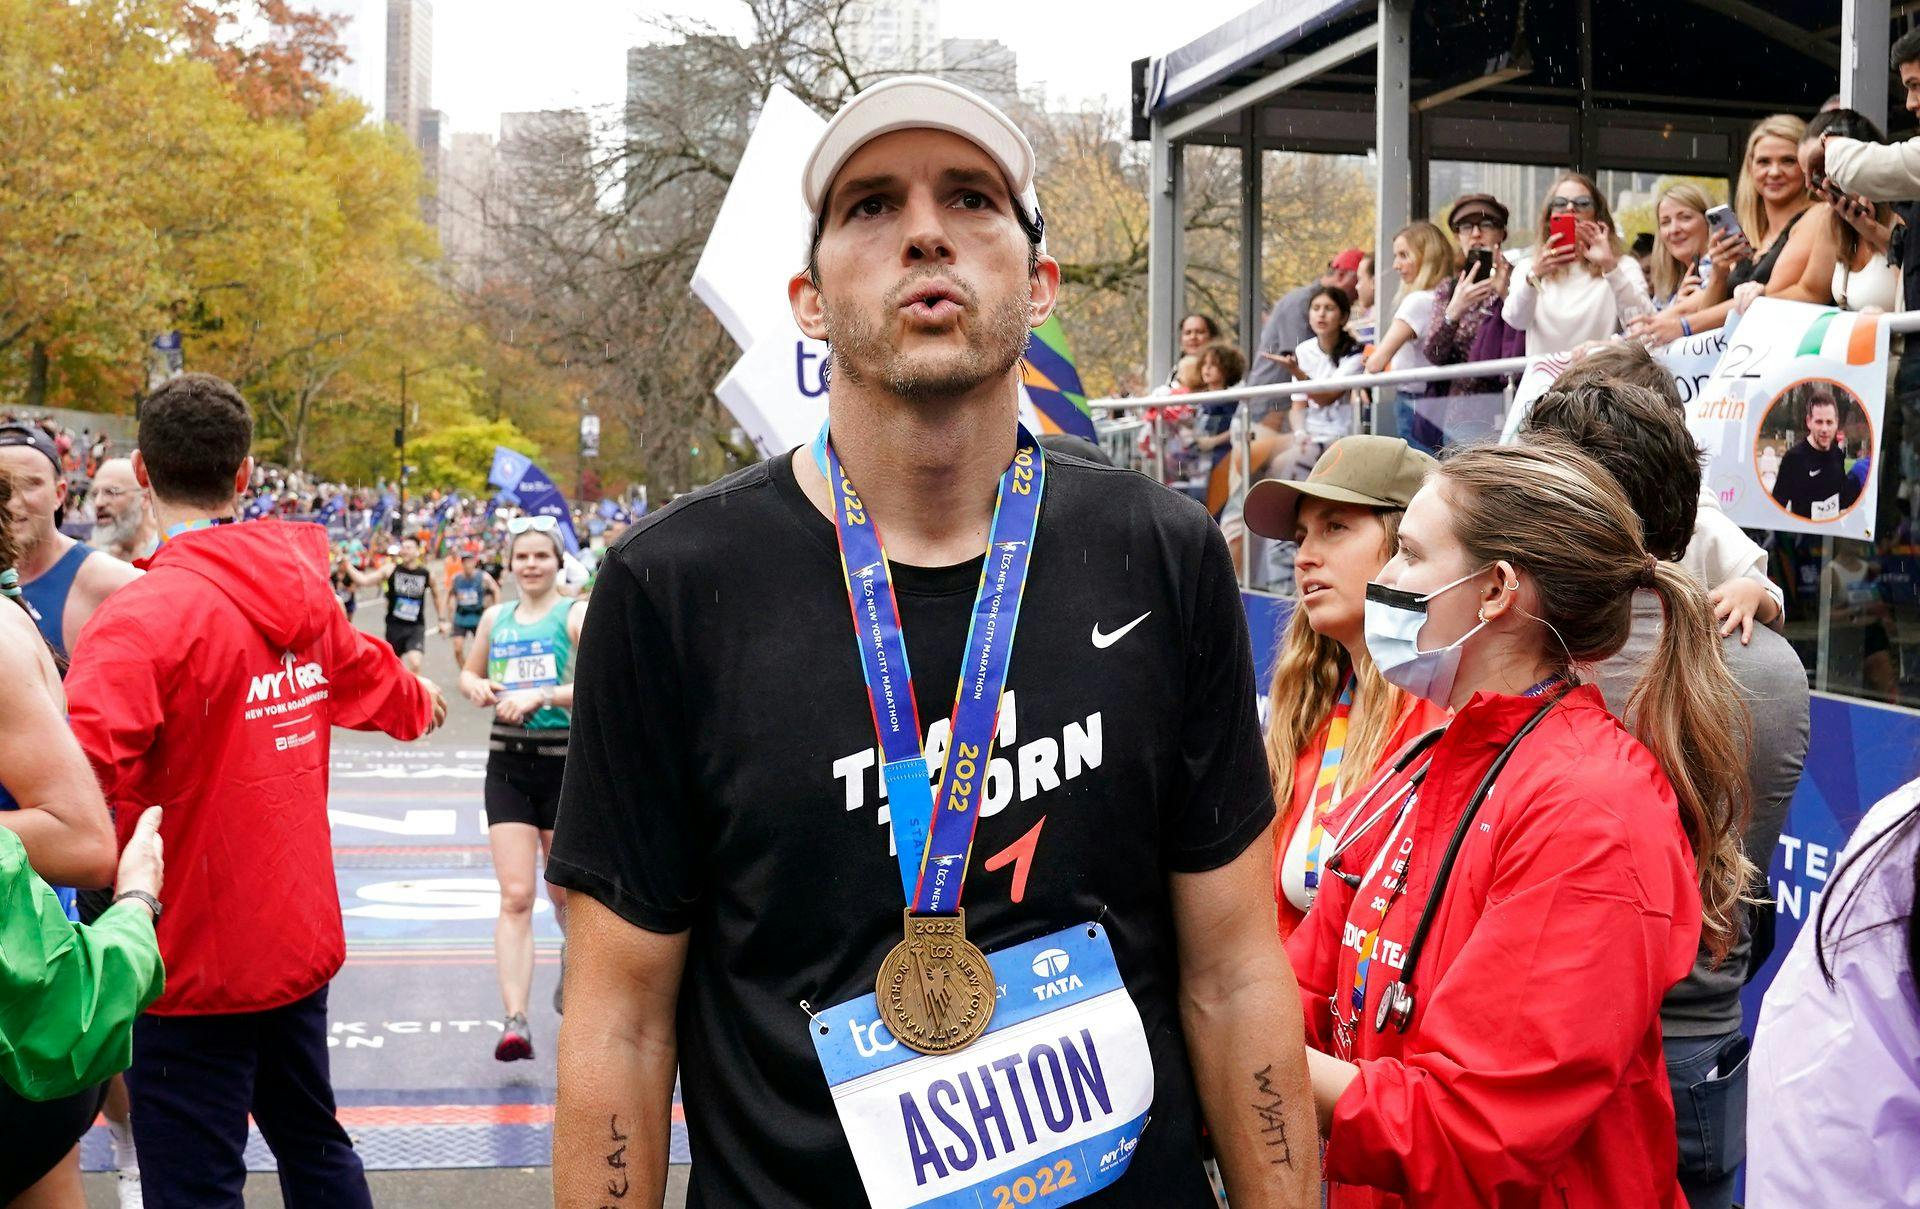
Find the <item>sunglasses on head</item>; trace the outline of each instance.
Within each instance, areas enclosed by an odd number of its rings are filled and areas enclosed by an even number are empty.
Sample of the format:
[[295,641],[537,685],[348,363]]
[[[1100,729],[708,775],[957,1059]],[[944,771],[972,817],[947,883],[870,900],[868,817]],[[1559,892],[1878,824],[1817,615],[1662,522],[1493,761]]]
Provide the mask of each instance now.
[[1595,199],[1590,196],[1581,196],[1576,198],[1554,197],[1549,203],[1550,211],[1558,213],[1565,212],[1570,210],[1591,211],[1595,209]]
[[557,528],[557,518],[550,515],[517,516],[508,521],[508,533],[516,536],[527,531],[550,532]]

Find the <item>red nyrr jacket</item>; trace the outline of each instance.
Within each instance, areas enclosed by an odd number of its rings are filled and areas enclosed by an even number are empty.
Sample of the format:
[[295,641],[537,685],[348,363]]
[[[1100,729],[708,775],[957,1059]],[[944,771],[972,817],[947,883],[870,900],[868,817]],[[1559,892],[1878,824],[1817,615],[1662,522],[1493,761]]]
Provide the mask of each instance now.
[[124,845],[145,806],[163,805],[166,909],[157,931],[168,987],[149,1010],[163,1016],[261,1011],[295,1002],[328,982],[344,960],[344,934],[332,860],[327,805],[331,726],[338,725],[412,739],[426,732],[432,712],[428,693],[383,643],[352,628],[329,589],[327,536],[320,526],[261,520],[191,531],[160,546],[143,577],[111,595],[82,633],[66,683],[72,726],[97,771]]
[[[1374,1007],[1399,968],[1450,837],[1484,771],[1541,703],[1534,698],[1478,694],[1460,711],[1438,744],[1401,838],[1411,837],[1405,886],[1386,915],[1351,1045],[1360,1073],[1336,1104],[1324,1164],[1335,1209],[1408,1206],[1680,1209],[1674,1117],[1662,1053],[1659,1008],[1664,993],[1691,969],[1702,924],[1695,872],[1670,785],[1649,752],[1612,718],[1596,689],[1581,686],[1519,745],[1467,835],[1411,984],[1416,1006],[1407,1033],[1374,1031]],[[1337,1054],[1333,1001],[1348,1020],[1362,937],[1375,925],[1390,858],[1357,890],[1331,877],[1287,947],[1300,985],[1310,1047]],[[1365,876],[1393,827],[1391,812],[1339,859],[1340,869]],[[1392,777],[1375,806],[1405,781]]]

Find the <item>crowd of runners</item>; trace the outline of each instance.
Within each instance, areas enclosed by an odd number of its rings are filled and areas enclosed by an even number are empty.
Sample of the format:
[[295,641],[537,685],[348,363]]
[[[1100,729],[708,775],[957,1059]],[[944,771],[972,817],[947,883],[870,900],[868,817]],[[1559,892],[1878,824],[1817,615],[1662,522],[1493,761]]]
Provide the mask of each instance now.
[[[332,727],[417,739],[445,721],[447,700],[421,670],[435,631],[455,644],[461,697],[490,715],[484,801],[496,879],[502,1062],[531,1057],[532,919],[542,866],[566,940],[553,1147],[556,1205],[660,1204],[680,1087],[697,1205],[1202,1205],[1727,1206],[1746,1133],[1750,1205],[1913,1204],[1917,792],[1877,806],[1790,955],[1751,1040],[1738,1010],[1759,916],[1746,908],[1807,749],[1806,681],[1774,632],[1742,538],[1699,508],[1700,464],[1670,377],[1635,347],[1592,353],[1536,402],[1516,442],[1427,456],[1397,437],[1343,436],[1297,481],[1263,481],[1245,499],[1250,530],[1298,544],[1295,608],[1274,663],[1264,735],[1248,629],[1228,543],[1199,503],[1019,425],[1019,356],[1059,289],[1025,135],[993,105],[943,80],[901,76],[859,93],[824,130],[797,185],[816,218],[789,296],[799,330],[833,348],[827,423],[810,445],[757,464],[576,551],[565,519],[474,505],[454,534],[407,519],[335,541],[322,526],[240,519],[253,475],[249,405],[219,378],[185,374],[144,402],[127,495],[104,494],[111,553],[61,535],[61,460],[37,429],[0,427],[0,593],[0,651],[18,685],[0,704],[0,939],[0,1203],[79,1204],[74,1141],[103,1103],[127,1190],[157,1209],[241,1204],[249,1117],[273,1150],[289,1205],[370,1205],[361,1162],[337,1117],[327,1068],[327,992],[345,951],[325,806]],[[346,613],[377,588],[383,636],[356,630]],[[1751,1041],[1751,1113],[1708,1102],[1746,1084]]]

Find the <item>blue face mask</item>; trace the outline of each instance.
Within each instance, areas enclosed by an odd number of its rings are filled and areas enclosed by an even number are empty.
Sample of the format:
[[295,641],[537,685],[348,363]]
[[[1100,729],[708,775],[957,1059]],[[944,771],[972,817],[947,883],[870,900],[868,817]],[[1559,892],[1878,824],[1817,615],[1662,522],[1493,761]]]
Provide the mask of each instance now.
[[1388,682],[1413,695],[1442,706],[1448,705],[1465,642],[1486,626],[1485,620],[1445,647],[1427,651],[1419,650],[1417,639],[1426,622],[1429,601],[1485,572],[1482,568],[1421,596],[1375,583],[1367,584],[1364,608],[1364,636],[1367,648],[1378,670]]

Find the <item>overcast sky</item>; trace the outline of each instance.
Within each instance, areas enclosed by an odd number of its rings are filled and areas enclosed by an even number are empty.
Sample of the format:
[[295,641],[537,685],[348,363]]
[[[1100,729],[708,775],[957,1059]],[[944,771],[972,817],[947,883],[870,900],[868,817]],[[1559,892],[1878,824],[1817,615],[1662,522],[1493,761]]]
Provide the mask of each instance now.
[[[454,130],[497,132],[500,112],[620,102],[625,96],[625,49],[660,38],[647,27],[647,16],[669,11],[698,15],[724,28],[738,22],[739,0],[684,0],[668,5],[611,0],[435,0],[433,103],[448,114]],[[1051,101],[1069,106],[1104,95],[1114,104],[1125,104],[1129,87],[1128,65],[1132,59],[1163,52],[1213,28],[1250,6],[1253,0],[1169,0],[1127,7],[1124,21],[1111,8],[1084,0],[941,0],[943,36],[999,38],[1015,50],[1022,85],[1044,80]],[[383,43],[386,0],[322,0],[319,8],[363,12],[361,37],[378,29]]]

